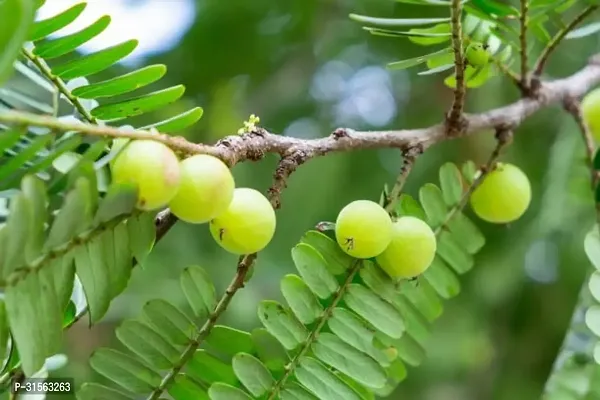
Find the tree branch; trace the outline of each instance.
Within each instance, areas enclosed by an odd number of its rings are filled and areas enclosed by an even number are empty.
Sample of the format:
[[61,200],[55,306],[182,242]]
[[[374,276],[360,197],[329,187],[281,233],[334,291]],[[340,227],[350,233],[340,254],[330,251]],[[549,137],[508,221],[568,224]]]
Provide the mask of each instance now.
[[549,57],[556,48],[568,33],[572,30],[589,15],[600,7],[596,5],[591,5],[587,7],[579,14],[566,26],[555,35],[539,57],[534,68],[534,78],[537,83],[541,74]]
[[520,35],[519,33],[521,51],[520,53],[521,69],[521,73],[520,84],[523,89],[529,87],[528,68],[527,40],[527,26],[529,21],[528,16],[528,12],[529,0],[521,0],[520,3]]
[[[55,118],[11,110],[0,112],[0,122],[22,125],[44,126],[56,131],[76,131],[86,135],[155,140],[163,143],[176,151],[186,154],[209,154],[218,157],[231,166],[244,161],[261,159],[266,153],[276,153],[284,157],[300,150],[310,159],[333,152],[342,152],[362,149],[395,148],[405,151],[421,145],[424,150],[438,142],[450,139],[446,133],[446,124],[442,123],[426,128],[406,130],[358,131],[347,128],[336,129],[330,136],[316,139],[302,139],[274,134],[260,128],[250,133],[229,136],[212,145],[191,143],[182,138],[143,130],[129,131],[107,126],[99,126],[85,123],[61,121]],[[524,120],[539,110],[550,105],[563,102],[567,97],[580,97],[600,81],[600,55],[590,58],[590,64],[567,78],[541,83],[538,97],[521,99],[511,104],[479,114],[464,114],[468,124],[459,136],[466,136],[485,130],[508,126],[516,127]]]
[[451,16],[452,41],[454,56],[456,82],[456,86],[454,90],[454,100],[447,118],[449,136],[457,136],[463,129],[463,113],[466,91],[464,75],[466,66],[463,52],[462,31],[461,19],[462,13],[462,0],[452,0],[450,12]]

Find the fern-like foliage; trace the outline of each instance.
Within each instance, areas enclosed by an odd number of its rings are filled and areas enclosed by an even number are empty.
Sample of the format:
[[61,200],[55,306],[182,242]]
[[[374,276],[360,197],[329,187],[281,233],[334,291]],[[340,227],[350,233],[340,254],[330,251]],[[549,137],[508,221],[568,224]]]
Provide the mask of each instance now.
[[472,177],[472,164],[467,164],[465,178],[454,164],[448,162],[440,170],[440,187],[429,183],[419,190],[419,202],[404,194],[395,210],[397,215],[411,215],[423,219],[437,231],[438,251],[434,263],[417,281],[394,282],[371,260],[358,260],[346,255],[332,238],[319,231],[308,231],[290,253],[298,273],[285,276],[281,281],[281,289],[286,305],[270,300],[263,300],[258,307],[258,317],[263,326],[247,333],[211,323],[211,317],[217,302],[214,288],[206,272],[199,267],[187,268],[181,276],[181,286],[195,315],[189,315],[162,300],[154,300],[146,304],[140,319],[123,323],[117,330],[117,337],[131,351],[130,355],[107,349],[98,350],[90,360],[91,367],[129,393],[125,393],[93,383],[85,384],[78,395],[81,400],[104,398],[124,399],[133,394],[151,393],[147,399],[157,399],[165,390],[175,399],[290,399],[357,400],[389,395],[407,375],[407,366],[418,366],[425,357],[432,323],[443,313],[442,300],[456,296],[461,291],[457,274],[467,273],[474,265],[474,256],[486,242],[483,235],[467,217],[460,212],[459,206],[468,186],[467,177]]

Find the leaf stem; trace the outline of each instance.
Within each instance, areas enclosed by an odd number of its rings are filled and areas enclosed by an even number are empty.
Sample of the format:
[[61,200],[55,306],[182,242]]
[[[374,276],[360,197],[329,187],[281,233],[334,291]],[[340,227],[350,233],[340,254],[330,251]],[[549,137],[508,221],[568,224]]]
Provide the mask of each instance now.
[[460,130],[460,128],[466,93],[464,74],[466,66],[463,52],[462,31],[461,19],[462,15],[462,0],[452,0],[450,11],[451,15],[451,27],[452,43],[454,55],[455,72],[456,80],[456,87],[454,90],[454,98],[448,118],[449,130],[450,136],[455,136],[455,131]]
[[521,75],[520,80],[522,88],[529,88],[528,67],[527,40],[527,29],[529,21],[528,15],[529,7],[529,0],[520,0],[520,35],[519,33],[521,52],[520,56],[521,66]]
[[331,316],[331,314],[343,297],[348,287],[356,274],[360,269],[362,265],[361,260],[355,260],[351,266],[344,282],[337,290],[334,294],[332,302],[322,313],[316,325],[307,338],[300,350],[287,366],[284,375],[271,388],[266,399],[267,400],[273,400],[278,396],[279,392],[295,370],[301,359],[309,350],[314,341],[317,339],[319,334]]
[[397,177],[394,185],[387,199],[385,208],[390,214],[394,209],[401,194],[402,190],[413,167],[417,156],[422,153],[422,149],[418,148],[415,148],[415,151],[410,151],[403,154],[403,162],[401,167],[400,172]]
[[576,27],[582,21],[599,7],[598,5],[591,5],[587,7],[568,24],[556,34],[545,48],[538,59],[534,68],[534,76],[537,81],[542,72],[549,57],[556,48],[568,33]]
[[243,288],[246,276],[256,259],[256,254],[242,256],[238,263],[237,272],[232,281],[219,301],[214,310],[210,315],[193,340],[188,345],[181,355],[179,359],[170,371],[166,374],[158,387],[148,396],[146,400],[157,400],[172,383],[174,379],[180,371],[193,356],[198,348],[213,329],[218,319],[227,308],[233,297],[239,289]]

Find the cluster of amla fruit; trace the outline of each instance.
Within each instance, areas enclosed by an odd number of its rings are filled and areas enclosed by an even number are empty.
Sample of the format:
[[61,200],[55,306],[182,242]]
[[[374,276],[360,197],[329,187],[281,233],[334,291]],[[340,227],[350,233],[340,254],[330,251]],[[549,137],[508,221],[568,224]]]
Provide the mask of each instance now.
[[[437,248],[436,235],[427,223],[418,218],[410,216],[401,216],[394,221],[385,209],[375,202],[367,200],[357,200],[344,207],[337,217],[335,228],[336,240],[344,252],[355,258],[362,259],[375,258],[375,262],[394,280],[415,278],[427,270],[434,260]],[[478,217],[488,222],[502,224],[513,222],[522,216],[529,206],[531,199],[531,187],[528,178],[519,168],[510,164],[498,163],[473,192],[470,199],[471,207]]]
[[173,214],[185,222],[196,224],[208,223],[212,236],[219,245],[229,252],[235,254],[249,254],[257,252],[266,247],[273,237],[276,226],[275,211],[266,197],[257,190],[249,188],[235,188],[235,182],[230,170],[220,159],[209,155],[195,155],[180,161],[173,151],[162,143],[151,140],[133,140],[125,146],[111,165],[112,181],[117,184],[134,184],[138,190],[137,208],[146,211],[160,209],[168,206]]

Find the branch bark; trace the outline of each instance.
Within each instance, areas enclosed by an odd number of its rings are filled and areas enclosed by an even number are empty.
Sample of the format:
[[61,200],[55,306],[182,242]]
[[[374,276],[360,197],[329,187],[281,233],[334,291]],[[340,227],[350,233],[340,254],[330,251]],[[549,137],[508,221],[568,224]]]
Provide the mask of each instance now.
[[454,57],[456,84],[454,91],[454,99],[449,113],[447,119],[448,136],[457,136],[464,128],[466,121],[463,120],[463,113],[466,91],[464,75],[466,67],[465,63],[463,47],[461,18],[462,14],[462,0],[452,0],[450,11],[451,15],[452,38],[452,42]]

